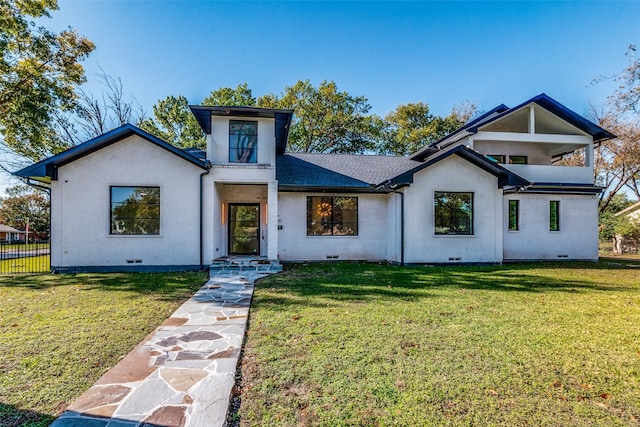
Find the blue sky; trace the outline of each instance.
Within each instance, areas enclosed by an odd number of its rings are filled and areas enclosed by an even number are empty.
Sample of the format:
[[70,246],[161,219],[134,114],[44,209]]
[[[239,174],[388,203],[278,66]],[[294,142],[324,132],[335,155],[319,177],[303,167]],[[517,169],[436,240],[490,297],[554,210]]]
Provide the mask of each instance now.
[[426,101],[436,114],[447,114],[453,105],[469,100],[485,111],[501,103],[511,107],[543,91],[582,115],[588,112],[588,102],[602,103],[616,86],[612,81],[591,85],[593,78],[615,75],[628,63],[625,54],[628,44],[640,44],[640,2],[523,2],[327,2],[79,1],[59,0],[60,10],[42,24],[57,31],[70,26],[93,41],[97,48],[84,63],[89,81],[86,88],[91,91],[98,90],[97,75],[101,67],[107,74],[121,78],[126,92],[131,93],[149,114],[154,102],[169,95],[185,95],[191,103],[198,103],[214,89],[246,82],[256,95],[279,92],[299,79],[309,79],[315,86],[325,79],[335,81],[339,89],[367,97],[374,113],[384,115],[402,103]]

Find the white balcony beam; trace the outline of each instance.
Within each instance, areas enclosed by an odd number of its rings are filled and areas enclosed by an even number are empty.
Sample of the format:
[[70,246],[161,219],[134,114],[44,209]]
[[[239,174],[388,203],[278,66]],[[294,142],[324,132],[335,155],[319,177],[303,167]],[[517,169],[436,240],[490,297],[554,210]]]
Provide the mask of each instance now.
[[588,145],[592,144],[592,140],[591,136],[581,135],[543,134],[520,133],[510,132],[496,132],[480,131],[475,134],[473,139],[477,141],[481,140],[494,141],[517,142],[545,143],[548,144],[565,144]]

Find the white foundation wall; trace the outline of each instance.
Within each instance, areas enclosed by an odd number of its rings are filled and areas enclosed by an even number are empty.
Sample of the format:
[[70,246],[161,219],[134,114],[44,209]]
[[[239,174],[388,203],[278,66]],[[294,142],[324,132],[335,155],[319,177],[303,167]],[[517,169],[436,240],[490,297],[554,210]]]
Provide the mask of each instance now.
[[[415,174],[413,184],[405,190],[405,263],[466,263],[475,262],[498,263],[502,262],[503,251],[502,232],[502,190],[498,188],[497,178],[457,156],[453,155]],[[473,235],[435,235],[434,206],[434,195],[435,191],[452,192],[470,192],[474,193],[473,204]]]
[[[58,180],[52,182],[52,267],[127,266],[127,260],[141,260],[134,266],[194,266],[199,264],[199,176],[203,170],[179,157],[137,136],[131,136],[73,162],[58,168]],[[110,235],[110,186],[160,186],[161,219],[160,236],[126,236]]]
[[[377,261],[386,260],[387,254],[387,196],[370,194],[316,193],[299,193],[279,192],[278,198],[278,254],[280,259],[284,261],[326,261],[328,256],[338,256],[334,260],[362,260]],[[341,196],[358,198],[358,236],[307,236],[307,196]]]
[[[598,260],[598,201],[596,197],[589,195],[514,194],[505,196],[503,205],[504,219],[503,227],[504,233],[504,260],[550,260],[567,259]],[[519,231],[508,231],[508,200],[519,200]],[[552,200],[560,201],[560,231],[549,231],[550,219],[549,205]]]

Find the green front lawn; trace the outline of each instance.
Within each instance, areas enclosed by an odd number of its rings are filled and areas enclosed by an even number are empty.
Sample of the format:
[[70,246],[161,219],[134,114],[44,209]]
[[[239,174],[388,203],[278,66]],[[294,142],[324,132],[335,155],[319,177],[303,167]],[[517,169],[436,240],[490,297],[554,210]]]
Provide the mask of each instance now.
[[370,264],[317,264],[288,266],[284,273],[259,282],[254,295],[242,368],[241,406],[237,415],[242,425],[299,426],[627,426],[640,424],[640,261],[611,259],[595,263],[552,263],[451,267],[399,267]]
[[13,276],[0,276],[0,426],[46,426],[73,401],[174,311],[204,283],[206,276],[201,273],[169,273],[165,274],[100,274]]

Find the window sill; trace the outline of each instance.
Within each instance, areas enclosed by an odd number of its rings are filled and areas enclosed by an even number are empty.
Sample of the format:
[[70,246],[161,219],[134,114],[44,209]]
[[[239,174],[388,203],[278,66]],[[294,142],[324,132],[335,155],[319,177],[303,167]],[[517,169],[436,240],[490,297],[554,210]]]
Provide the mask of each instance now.
[[435,238],[474,238],[477,236],[473,234],[472,235],[462,234],[433,234],[434,239]]
[[357,235],[306,235],[306,238],[350,238],[354,239],[355,238],[359,238],[359,236]]
[[129,234],[109,234],[105,237],[110,238],[161,238],[164,236],[161,234],[146,235],[140,234],[135,235]]

